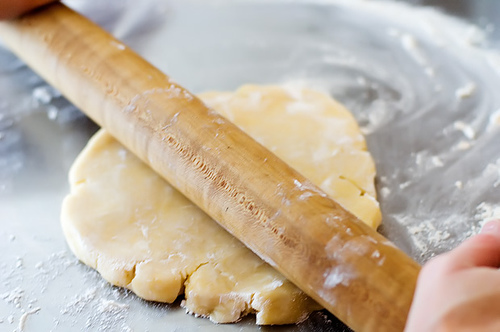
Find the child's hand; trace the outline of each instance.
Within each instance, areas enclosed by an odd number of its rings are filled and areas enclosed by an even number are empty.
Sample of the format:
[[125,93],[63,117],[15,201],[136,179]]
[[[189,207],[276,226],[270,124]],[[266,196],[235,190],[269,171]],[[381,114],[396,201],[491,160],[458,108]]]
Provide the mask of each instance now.
[[481,233],[467,240],[454,250],[433,259],[424,265],[418,280],[417,287],[405,330],[406,332],[463,331],[500,332],[500,270],[500,219],[487,223],[483,228]]

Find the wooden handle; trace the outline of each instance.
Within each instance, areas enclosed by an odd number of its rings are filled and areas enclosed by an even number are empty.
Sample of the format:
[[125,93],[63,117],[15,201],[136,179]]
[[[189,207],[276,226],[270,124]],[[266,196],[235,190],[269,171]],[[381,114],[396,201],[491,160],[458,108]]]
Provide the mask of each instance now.
[[342,208],[309,181],[225,119],[206,107],[202,102],[121,43],[92,23],[61,4],[55,4],[14,21],[0,23],[0,35],[8,46],[31,67],[96,122],[102,126],[162,176],[246,245],[349,326],[357,331],[403,331],[420,266],[384,238]]

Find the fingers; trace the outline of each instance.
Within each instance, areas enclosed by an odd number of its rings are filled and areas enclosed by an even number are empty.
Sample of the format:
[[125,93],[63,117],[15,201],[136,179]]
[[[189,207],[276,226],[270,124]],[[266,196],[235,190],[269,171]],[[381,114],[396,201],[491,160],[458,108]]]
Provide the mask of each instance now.
[[16,1],[10,0],[0,0],[0,19],[7,19],[16,17],[35,8],[55,1],[56,0],[14,0]]
[[449,263],[448,268],[453,270],[457,270],[475,267],[489,267],[496,268],[500,267],[500,220],[495,220],[487,223],[482,229],[481,233],[465,241],[458,247],[446,255]]
[[500,297],[498,291],[500,284],[500,275],[497,269],[500,265],[500,220],[496,220],[485,225],[479,234],[467,240],[450,252],[436,257],[424,265],[419,276],[414,299],[407,322],[405,332],[436,331],[499,331],[499,314]]

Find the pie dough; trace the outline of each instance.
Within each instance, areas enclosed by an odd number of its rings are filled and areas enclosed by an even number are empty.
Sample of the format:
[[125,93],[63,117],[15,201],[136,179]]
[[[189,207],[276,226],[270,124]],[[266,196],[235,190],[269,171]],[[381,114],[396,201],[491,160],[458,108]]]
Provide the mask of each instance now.
[[[320,308],[315,302],[255,255],[132,154],[105,131],[101,130],[93,137],[74,163],[69,176],[71,192],[64,200],[62,210],[62,227],[70,248],[81,261],[95,269],[111,284],[128,288],[145,300],[173,302],[179,295],[186,294],[183,303],[188,312],[207,317],[218,323],[235,322],[248,313],[256,313],[256,324],[283,324],[301,321],[312,311]],[[232,93],[210,92],[198,96],[208,105],[233,122],[320,187],[333,198],[373,228],[379,225],[381,217],[374,186],[375,167],[357,123],[347,110],[328,96],[312,90],[289,86],[261,86],[247,85]]]

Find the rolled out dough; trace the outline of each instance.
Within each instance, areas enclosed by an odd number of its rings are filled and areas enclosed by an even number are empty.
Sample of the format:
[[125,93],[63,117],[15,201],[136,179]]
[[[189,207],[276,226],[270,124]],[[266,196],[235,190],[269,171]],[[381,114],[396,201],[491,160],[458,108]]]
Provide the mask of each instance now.
[[[181,294],[186,294],[183,303],[188,312],[207,317],[217,323],[235,322],[248,313],[256,313],[257,324],[282,324],[302,321],[312,311],[320,308],[317,304],[272,268],[261,260],[133,155],[102,129],[90,141],[75,162],[70,172],[71,193],[64,199],[62,211],[62,226],[70,248],[81,261],[99,271],[104,278],[114,285],[125,287],[146,300],[172,302]],[[357,123],[346,109],[326,95],[311,90],[288,86],[257,86],[247,85],[232,93],[205,93],[198,96],[209,106],[218,111],[308,178],[341,204],[369,225],[375,228],[379,225],[381,217],[374,186],[375,167]]]

